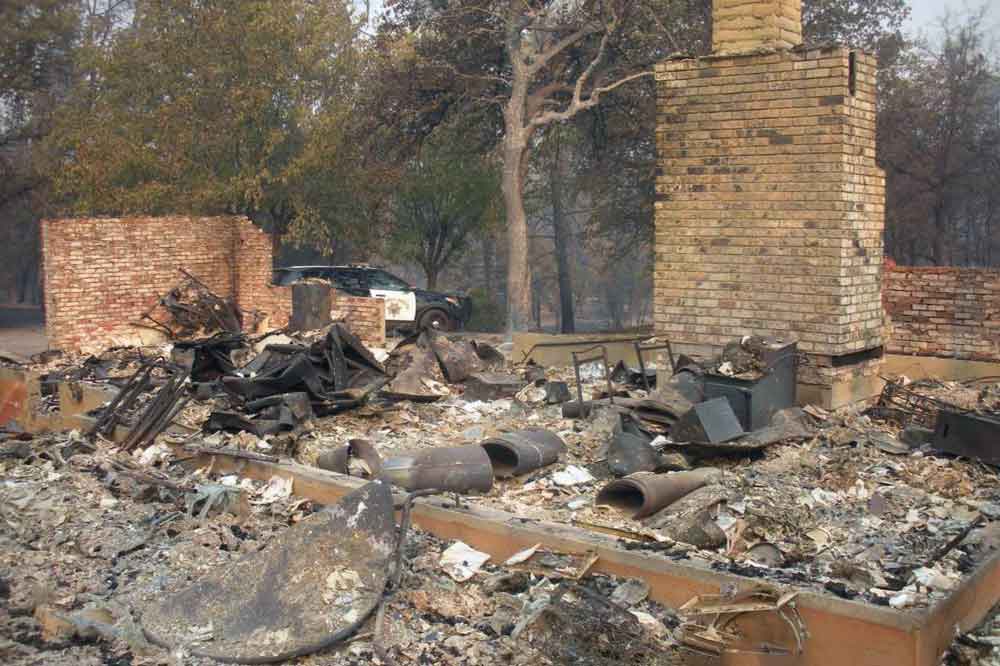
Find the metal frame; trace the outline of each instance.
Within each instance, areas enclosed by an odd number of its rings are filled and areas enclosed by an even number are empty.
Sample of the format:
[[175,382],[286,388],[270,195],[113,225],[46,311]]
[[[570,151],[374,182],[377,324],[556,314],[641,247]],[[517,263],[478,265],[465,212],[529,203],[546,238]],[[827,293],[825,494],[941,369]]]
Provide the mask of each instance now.
[[596,345],[617,344],[633,342],[639,342],[650,339],[648,335],[639,337],[611,338],[613,337],[558,341],[537,343],[533,345],[527,350],[522,353],[521,363],[528,361],[533,353],[537,349],[563,349],[569,347],[589,345]]
[[921,395],[907,388],[899,381],[883,378],[887,382],[874,408],[874,412],[882,418],[896,421],[904,426],[914,423],[935,430],[941,410],[964,411],[934,398]]
[[[614,404],[613,388],[610,375],[610,369],[608,360],[607,349],[604,345],[598,345],[579,352],[571,352],[577,386],[578,400],[581,407],[584,403],[582,391],[582,385],[580,373],[580,366],[584,363],[588,363],[598,361],[603,361],[608,397],[610,404]],[[585,355],[600,349],[600,354],[596,354],[591,357],[585,357]]]
[[646,368],[643,354],[646,352],[661,351],[667,351],[672,373],[676,371],[675,359],[670,341],[663,343],[656,343],[649,345],[644,345],[639,341],[634,341],[634,346],[635,352],[637,357],[644,389],[648,392],[650,388],[646,373]]

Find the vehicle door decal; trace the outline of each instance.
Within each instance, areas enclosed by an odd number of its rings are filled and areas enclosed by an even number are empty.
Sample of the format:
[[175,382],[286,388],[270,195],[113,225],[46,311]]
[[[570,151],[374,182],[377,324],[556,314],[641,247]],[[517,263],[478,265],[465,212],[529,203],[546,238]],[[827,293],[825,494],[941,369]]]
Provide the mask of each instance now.
[[416,316],[416,295],[412,292],[405,292],[396,290],[376,289],[370,289],[371,297],[384,299],[386,309],[385,318],[389,321],[402,321],[411,322],[415,320]]

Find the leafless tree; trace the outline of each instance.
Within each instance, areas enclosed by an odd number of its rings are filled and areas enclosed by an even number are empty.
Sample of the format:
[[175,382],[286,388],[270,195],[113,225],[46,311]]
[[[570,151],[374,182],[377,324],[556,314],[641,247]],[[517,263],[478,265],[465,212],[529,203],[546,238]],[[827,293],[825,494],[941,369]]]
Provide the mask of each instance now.
[[887,237],[889,253],[900,263],[996,265],[998,244],[996,230],[1000,199],[1000,70],[989,54],[982,13],[974,13],[959,25],[946,21],[940,45],[918,47],[883,77],[879,129],[880,159],[888,175]]

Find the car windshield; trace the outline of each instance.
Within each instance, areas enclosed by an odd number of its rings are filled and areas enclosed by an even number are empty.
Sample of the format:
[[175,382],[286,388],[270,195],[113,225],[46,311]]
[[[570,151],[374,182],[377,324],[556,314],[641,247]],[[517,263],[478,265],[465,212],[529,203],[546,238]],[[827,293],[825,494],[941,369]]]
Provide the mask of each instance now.
[[369,285],[371,289],[386,290],[407,290],[411,289],[410,285],[404,281],[384,271],[378,270],[371,273],[369,277]]

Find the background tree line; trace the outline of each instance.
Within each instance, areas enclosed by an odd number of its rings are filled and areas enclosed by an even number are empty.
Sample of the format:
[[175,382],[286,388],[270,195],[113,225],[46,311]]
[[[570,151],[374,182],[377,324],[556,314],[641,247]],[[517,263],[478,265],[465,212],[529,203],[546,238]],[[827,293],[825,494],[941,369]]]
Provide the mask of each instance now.
[[[20,300],[38,299],[38,218],[53,215],[200,214],[243,213],[276,236],[276,261],[389,261],[431,286],[472,289],[484,325],[586,327],[646,324],[651,296],[656,104],[652,65],[673,53],[704,54],[710,49],[711,0],[399,0],[373,21],[347,0],[8,0],[0,11],[0,217],[6,281]],[[906,0],[805,0],[806,43],[846,42],[879,52],[880,63],[879,156],[888,176],[887,250],[898,263],[998,266],[1000,186],[1000,73],[981,12],[948,22],[936,42],[908,41],[900,31],[908,13]]]

